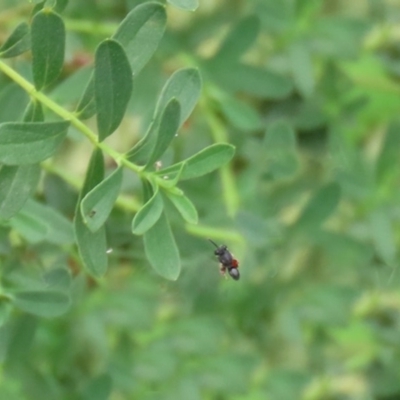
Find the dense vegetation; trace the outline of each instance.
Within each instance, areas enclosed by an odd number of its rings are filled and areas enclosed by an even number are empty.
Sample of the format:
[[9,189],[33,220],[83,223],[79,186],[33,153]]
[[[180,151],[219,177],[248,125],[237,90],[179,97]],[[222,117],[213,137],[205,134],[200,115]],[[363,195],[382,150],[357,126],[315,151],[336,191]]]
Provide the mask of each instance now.
[[[122,399],[245,400],[392,400],[400,398],[400,342],[399,205],[400,89],[399,12],[396,2],[387,0],[321,1],[293,0],[216,1],[172,0],[162,3],[133,0],[49,0],[45,1],[3,0],[0,6],[0,230],[0,398],[10,400],[118,400]],[[228,246],[240,263],[241,280],[222,279],[210,239]]]

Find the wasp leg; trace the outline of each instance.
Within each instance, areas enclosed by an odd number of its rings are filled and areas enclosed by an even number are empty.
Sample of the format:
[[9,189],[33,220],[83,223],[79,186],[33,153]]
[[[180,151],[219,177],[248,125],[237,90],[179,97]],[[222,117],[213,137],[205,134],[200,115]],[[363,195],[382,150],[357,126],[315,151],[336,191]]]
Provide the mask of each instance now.
[[226,277],[226,267],[222,264],[220,264],[220,269],[219,267],[220,273],[221,275]]

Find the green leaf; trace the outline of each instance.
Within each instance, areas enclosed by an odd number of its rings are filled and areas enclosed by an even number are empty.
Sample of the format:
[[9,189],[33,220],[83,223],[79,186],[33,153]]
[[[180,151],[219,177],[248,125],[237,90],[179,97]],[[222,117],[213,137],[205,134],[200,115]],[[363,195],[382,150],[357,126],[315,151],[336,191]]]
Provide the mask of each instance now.
[[92,189],[89,193],[87,193],[80,204],[81,211],[84,222],[92,232],[97,231],[104,224],[112,210],[115,202],[119,194],[122,182],[123,170],[120,166],[111,174],[99,184]]
[[219,94],[217,97],[218,105],[222,112],[230,123],[235,127],[241,130],[246,130],[250,131],[260,129],[262,126],[262,121],[255,108],[254,108],[249,104],[239,100],[232,96]]
[[85,388],[81,397],[81,400],[110,400],[113,387],[111,376],[107,374],[103,374],[93,379],[91,379],[89,383],[86,388]]
[[194,11],[198,8],[199,2],[198,0],[167,0],[170,4],[180,9],[190,11]]
[[74,239],[72,225],[65,217],[53,208],[30,199],[26,203],[20,212],[11,219],[10,224],[16,230],[30,242],[35,243],[40,241],[44,241],[60,245],[73,243]]
[[187,68],[176,71],[169,79],[164,86],[157,104],[155,115],[160,116],[167,105],[172,99],[176,98],[181,106],[180,115],[180,126],[185,122],[193,110],[200,96],[202,85],[201,78],[198,69],[194,68]]
[[0,124],[0,162],[9,165],[14,165],[33,164],[44,160],[52,156],[65,138],[69,124],[68,120],[59,122],[6,123]]
[[167,196],[174,205],[181,215],[185,221],[191,224],[198,224],[198,214],[196,209],[192,202],[185,195],[181,194],[177,194],[169,192],[165,192]]
[[154,163],[161,158],[161,157],[167,149],[170,144],[175,136],[179,126],[180,116],[180,110],[181,108],[179,102],[173,98],[166,106],[162,115],[159,126],[155,146],[150,157],[147,162],[146,168],[153,166]]
[[184,170],[186,167],[186,163],[185,161],[181,163],[180,164],[179,168],[176,174],[175,173],[173,179],[168,179],[170,178],[166,176],[162,177],[165,179],[163,186],[167,188],[172,188],[176,186],[180,179]]
[[385,135],[381,150],[377,159],[376,166],[376,173],[378,182],[381,182],[387,179],[390,183],[393,179],[397,179],[399,162],[398,151],[400,144],[400,123],[397,121],[390,123],[387,129]]
[[159,192],[158,187],[154,192],[153,196],[145,203],[135,216],[132,221],[132,233],[136,235],[142,235],[152,227],[157,222],[161,215],[164,207],[162,197]]
[[65,39],[65,29],[63,21],[58,15],[49,10],[45,10],[37,13],[34,17],[32,22],[31,31],[32,59],[33,77],[36,89],[39,90],[53,82],[58,78],[62,70],[64,61]]
[[[129,61],[133,75],[136,76],[147,63],[156,50],[164,34],[166,23],[166,16],[165,7],[159,3],[149,2],[135,7],[125,18],[112,38],[121,44],[124,49]],[[81,119],[88,119],[96,113],[96,105],[94,95],[94,82],[92,77],[89,81],[84,93],[77,107],[77,113]]]
[[68,309],[70,305],[70,297],[64,292],[50,290],[48,291],[23,291],[15,292],[12,294],[15,306],[26,312],[42,317],[50,318],[59,316],[65,313]]
[[103,180],[104,174],[104,164],[103,155],[100,149],[96,149],[91,158],[83,187],[80,194],[75,214],[74,224],[75,234],[80,255],[83,263],[89,273],[96,277],[103,275],[106,272],[108,263],[106,251],[107,251],[106,235],[104,225],[95,232],[91,232],[84,222],[80,209],[80,202],[87,194]]
[[170,102],[175,99],[180,103],[180,119],[179,126],[181,126],[191,113],[200,95],[201,87],[201,80],[197,69],[189,68],[187,69],[182,69],[174,73],[165,84],[158,100],[153,120],[149,128],[144,136],[127,154],[127,158],[133,162],[141,162],[149,156],[155,145],[156,137],[161,119],[165,109]]
[[184,161],[173,165],[157,172],[157,174],[167,176],[174,175],[179,171],[182,166],[182,162],[186,164],[186,166],[182,172],[181,176],[181,180],[191,179],[205,175],[219,168],[229,162],[232,158],[235,152],[235,147],[229,144],[219,143],[210,146],[206,148]]
[[43,279],[46,285],[46,289],[53,289],[63,291],[67,291],[70,289],[72,280],[71,273],[69,269],[65,267],[56,267],[46,271],[43,275]]
[[164,34],[167,18],[165,8],[161,3],[149,2],[135,7],[125,18],[112,38],[119,42],[123,47],[127,55],[133,73],[136,77],[138,73],[147,63],[156,50]]
[[34,191],[39,181],[40,175],[40,167],[37,165],[27,165],[23,166],[3,166],[0,171],[0,219],[9,219],[19,211]]
[[165,215],[163,213],[156,223],[144,235],[144,243],[146,255],[155,271],[165,278],[171,280],[175,280],[178,278],[181,268],[179,252],[168,221]]
[[296,173],[299,167],[299,164],[296,151],[296,137],[292,126],[285,121],[277,121],[270,125],[267,130],[264,140],[263,145],[265,149],[265,158],[268,174],[272,175],[275,179],[290,178]]
[[36,243],[40,242],[44,240],[48,234],[48,227],[46,223],[41,219],[36,218],[36,216],[28,213],[21,212],[16,215],[10,220],[10,226],[14,229],[24,238],[31,243]]
[[132,91],[132,72],[124,50],[118,42],[111,40],[107,40],[102,42],[96,50],[95,59],[94,84],[97,113],[97,123],[99,136],[99,140],[102,141],[107,137],[120,125],[126,110]]
[[68,3],[69,0],[55,0],[55,4],[54,8],[57,13],[59,13],[63,12],[66,7],[67,7]]
[[31,41],[30,43],[29,27],[27,23],[23,22],[16,27],[9,37],[5,42],[0,48],[0,58],[9,58],[17,56],[21,54],[30,49]]
[[23,118],[24,122],[43,122],[44,120],[44,115],[42,106],[40,102],[35,100],[36,99],[32,99],[25,111]]
[[244,92],[260,98],[279,100],[288,97],[293,89],[291,80],[269,69],[256,67],[239,63],[234,63],[218,58],[205,63],[205,66],[208,70],[214,82],[228,91],[239,92]]
[[18,85],[12,83],[7,85],[1,90],[0,95],[0,123],[5,122],[14,122],[20,120],[24,110],[28,103],[29,99],[25,91],[21,89]]
[[380,209],[372,212],[368,217],[370,228],[370,233],[377,253],[382,259],[386,263],[391,266],[396,267],[396,252],[397,254],[396,241],[393,226],[393,222],[385,209]]
[[312,229],[319,226],[321,224],[332,214],[339,204],[340,198],[340,186],[335,182],[327,184],[318,190],[312,198],[308,202],[295,224],[296,229],[300,230],[303,229]]
[[289,48],[289,53],[290,65],[292,69],[292,73],[295,85],[298,90],[302,96],[306,98],[309,97],[313,94],[315,86],[314,74],[312,62],[308,49],[302,43],[294,42]]
[[73,231],[71,222],[63,216],[60,212],[49,206],[30,199],[26,204],[18,215],[22,214],[29,215],[32,217],[45,224],[47,228],[47,233],[43,240],[52,243],[61,245],[73,243],[74,239]]
[[87,119],[94,115],[96,112],[95,90],[94,79],[94,72],[90,78],[88,82],[84,92],[78,103],[76,111],[77,114],[80,119]]
[[237,23],[229,33],[221,45],[215,57],[220,57],[225,60],[230,59],[237,59],[251,47],[255,41],[258,35],[260,26],[260,22],[258,17],[254,15],[250,16],[247,16]]

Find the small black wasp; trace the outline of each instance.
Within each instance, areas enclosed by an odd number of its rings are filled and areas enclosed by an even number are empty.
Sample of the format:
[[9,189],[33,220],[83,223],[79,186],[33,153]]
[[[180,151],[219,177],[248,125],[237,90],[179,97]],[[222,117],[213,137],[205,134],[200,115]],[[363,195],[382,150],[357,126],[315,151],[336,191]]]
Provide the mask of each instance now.
[[239,280],[240,274],[238,270],[239,264],[238,260],[236,260],[228,250],[226,245],[219,246],[213,241],[210,238],[209,241],[217,248],[213,253],[217,256],[220,263],[220,270],[221,274],[225,275],[227,269],[230,276],[235,280]]

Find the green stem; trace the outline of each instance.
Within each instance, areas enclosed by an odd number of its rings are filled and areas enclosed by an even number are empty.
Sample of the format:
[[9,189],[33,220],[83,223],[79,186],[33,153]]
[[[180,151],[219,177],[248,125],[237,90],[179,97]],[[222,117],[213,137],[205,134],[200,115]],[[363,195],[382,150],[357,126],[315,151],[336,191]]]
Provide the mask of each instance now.
[[126,159],[124,154],[119,153],[103,142],[99,142],[97,135],[74,114],[74,113],[67,110],[55,102],[42,92],[36,90],[34,86],[18,73],[1,60],[0,63],[0,70],[28,93],[30,97],[38,101],[59,116],[65,120],[67,120],[91,142],[93,146],[99,148],[110,157],[119,165],[121,164],[138,174],[141,178],[150,179],[166,190],[170,190],[164,180],[151,172],[145,172],[143,168],[133,163]]
[[[229,216],[233,218],[236,214],[239,207],[239,202],[240,200],[237,189],[233,172],[230,165],[226,165],[220,168],[220,174],[222,185],[222,190],[224,202]],[[225,127],[218,117],[216,116],[214,111],[210,106],[210,100],[205,95],[200,103],[207,121],[212,133],[213,138],[215,142],[228,142],[228,135]]]
[[227,242],[234,243],[239,245],[243,245],[244,241],[243,237],[237,231],[230,229],[215,228],[210,226],[186,224],[185,228],[187,232],[195,236],[206,238],[212,238],[218,241],[223,242]]

